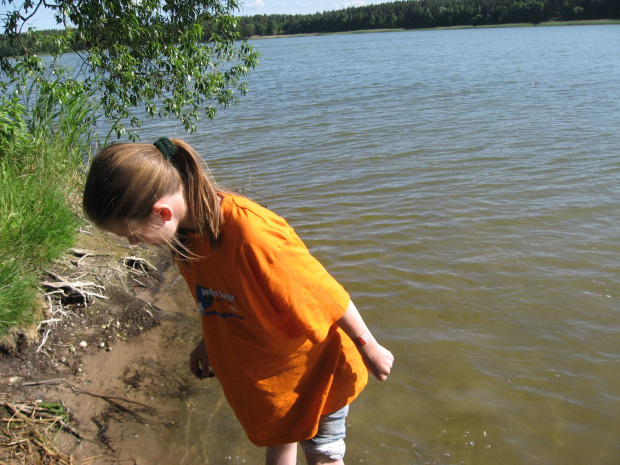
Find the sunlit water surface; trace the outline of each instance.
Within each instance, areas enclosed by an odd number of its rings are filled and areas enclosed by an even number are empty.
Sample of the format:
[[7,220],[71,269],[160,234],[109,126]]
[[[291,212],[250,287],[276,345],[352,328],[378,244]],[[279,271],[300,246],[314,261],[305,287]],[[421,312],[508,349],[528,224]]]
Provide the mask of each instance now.
[[[581,26],[575,27],[449,30],[276,39],[253,42],[262,53],[261,66],[250,75],[250,92],[237,107],[219,112],[215,123],[202,122],[196,134],[186,135],[175,121],[154,121],[140,134],[145,142],[165,135],[185,138],[204,155],[219,183],[240,190],[287,218],[317,257],[348,290],[378,339],[395,354],[396,364],[388,383],[371,382],[352,410],[349,420],[347,463],[392,464],[620,464],[620,98],[620,26]],[[261,463],[262,452],[249,445],[215,384],[196,390],[182,428],[171,432],[171,457],[184,464]]]

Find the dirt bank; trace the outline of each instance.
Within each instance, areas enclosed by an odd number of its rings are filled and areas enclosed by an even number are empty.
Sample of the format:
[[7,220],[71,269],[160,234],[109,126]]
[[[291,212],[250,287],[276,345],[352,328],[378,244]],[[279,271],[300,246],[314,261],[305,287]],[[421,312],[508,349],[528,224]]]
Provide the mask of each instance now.
[[[70,463],[75,464],[97,464],[116,463],[157,464],[167,446],[166,435],[178,420],[178,414],[192,390],[205,389],[190,374],[187,368],[188,355],[200,336],[198,317],[193,302],[166,251],[132,247],[113,237],[88,228],[80,234],[75,248],[43,276],[42,323],[21,335],[13,345],[5,343],[0,354],[0,429],[0,464]],[[58,404],[65,408],[55,421],[47,406]],[[55,436],[54,442],[44,441],[40,435]],[[23,410],[20,416],[14,410]],[[47,418],[46,423],[35,425]]]

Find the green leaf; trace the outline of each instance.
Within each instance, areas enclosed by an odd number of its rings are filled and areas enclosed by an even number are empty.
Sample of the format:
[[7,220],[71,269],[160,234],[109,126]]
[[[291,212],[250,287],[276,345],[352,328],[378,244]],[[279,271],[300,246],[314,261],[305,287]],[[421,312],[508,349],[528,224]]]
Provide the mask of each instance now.
[[[203,112],[212,119],[216,110],[236,104],[248,88],[245,78],[258,63],[259,53],[246,42],[238,42],[239,34],[235,31],[237,20],[234,15],[239,2],[223,0],[180,1],[128,0],[111,1],[107,0],[60,0],[52,3],[42,1],[31,2],[30,9],[47,8],[53,10],[57,18],[70,27],[50,45],[56,58],[71,46],[79,46],[79,55],[83,62],[81,80],[84,84],[82,91],[97,91],[104,116],[115,123],[111,131],[118,137],[124,136],[128,124],[131,136],[140,119],[174,115],[189,132],[196,130],[195,122]],[[26,46],[23,57],[14,62],[0,60],[1,67],[13,81],[22,82],[34,74],[51,69]],[[7,13],[4,24],[8,40],[18,39],[23,17],[17,14],[17,10]],[[62,101],[61,95],[51,94],[49,104],[57,97]],[[38,81],[43,83],[46,78],[41,76]],[[33,39],[40,36],[31,32]]]

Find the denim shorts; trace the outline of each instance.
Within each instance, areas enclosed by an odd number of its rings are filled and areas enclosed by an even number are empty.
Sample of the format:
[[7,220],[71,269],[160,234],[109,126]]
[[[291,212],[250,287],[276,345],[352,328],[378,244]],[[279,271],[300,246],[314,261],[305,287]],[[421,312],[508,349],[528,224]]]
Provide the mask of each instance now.
[[300,442],[303,451],[328,457],[331,460],[340,460],[344,458],[346,447],[344,440],[346,436],[346,426],[345,422],[349,409],[348,405],[337,411],[320,417],[317,434],[313,438]]

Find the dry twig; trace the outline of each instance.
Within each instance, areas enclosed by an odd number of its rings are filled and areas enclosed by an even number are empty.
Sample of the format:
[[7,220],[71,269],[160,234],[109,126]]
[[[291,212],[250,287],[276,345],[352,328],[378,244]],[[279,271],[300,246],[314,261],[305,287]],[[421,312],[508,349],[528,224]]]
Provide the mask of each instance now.
[[84,394],[104,400],[120,411],[133,417],[141,423],[162,424],[157,422],[149,421],[139,414],[127,407],[126,407],[120,403],[123,402],[139,406],[148,411],[152,409],[148,406],[138,402],[114,396],[108,396],[95,394],[85,390],[63,379],[53,379],[44,381],[23,383],[22,386],[32,386],[44,384],[66,384],[73,392]]
[[66,279],[52,272],[47,271],[48,274],[58,280],[58,282],[54,282],[44,281],[40,283],[43,286],[51,289],[55,289],[55,293],[60,291],[63,296],[67,296],[66,291],[73,291],[79,293],[83,299],[85,308],[87,305],[88,301],[91,297],[95,297],[103,299],[107,299],[108,298],[101,293],[106,290],[103,285],[99,285],[92,282],[82,282],[78,281],[74,282],[70,282]]
[[2,432],[0,436],[0,446],[12,463],[33,464],[37,463],[55,465],[72,465],[74,462],[72,457],[58,451],[54,444],[51,435],[52,431],[62,428],[82,439],[81,435],[72,427],[65,422],[65,415],[43,405],[32,402],[25,402],[12,404],[3,400],[0,404],[10,416],[6,419],[4,415],[0,415],[0,421],[3,425]]
[[128,257],[123,257],[123,264],[124,266],[133,270],[138,270],[142,272],[142,274],[148,274],[149,269],[156,270],[156,268],[146,260],[139,257],[132,256]]

